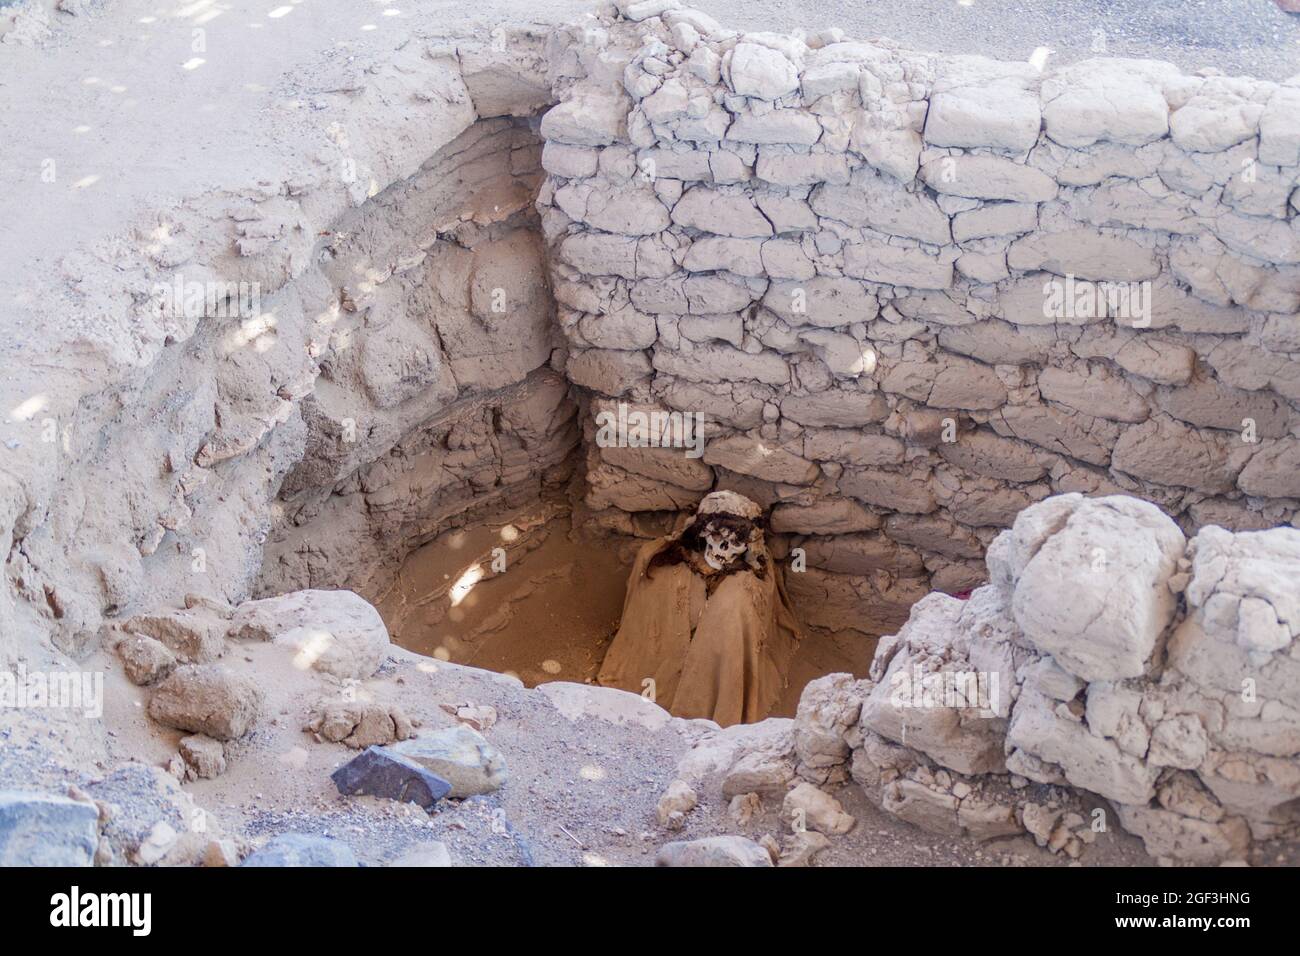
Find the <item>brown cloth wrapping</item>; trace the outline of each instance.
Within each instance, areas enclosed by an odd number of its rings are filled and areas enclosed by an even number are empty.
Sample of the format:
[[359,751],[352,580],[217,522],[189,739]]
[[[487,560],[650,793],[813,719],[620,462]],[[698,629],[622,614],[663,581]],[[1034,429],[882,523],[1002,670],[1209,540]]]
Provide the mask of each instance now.
[[686,563],[659,565],[648,578],[645,573],[650,560],[677,539],[672,535],[646,544],[639,552],[631,572],[620,627],[606,655],[597,678],[600,684],[642,694],[647,677],[654,680],[655,701],[678,717],[712,719],[722,726],[764,719],[776,704],[786,686],[788,666],[800,639],[800,630],[789,605],[779,567],[769,560],[762,580],[750,570],[729,573],[708,596],[705,579]]

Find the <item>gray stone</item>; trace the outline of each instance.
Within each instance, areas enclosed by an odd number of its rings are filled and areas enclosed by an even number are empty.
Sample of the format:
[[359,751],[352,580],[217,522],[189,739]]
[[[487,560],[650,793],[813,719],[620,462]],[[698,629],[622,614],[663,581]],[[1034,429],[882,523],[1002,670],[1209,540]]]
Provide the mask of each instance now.
[[95,804],[50,794],[16,790],[2,790],[0,794],[0,867],[72,867],[91,866],[98,843],[98,811]]
[[384,748],[372,746],[335,771],[331,777],[340,793],[347,795],[365,795],[415,803],[427,810],[450,792],[452,785],[414,761]]
[[855,819],[844,811],[842,805],[834,797],[807,781],[799,783],[786,794],[782,806],[782,819],[790,822],[796,831],[805,828],[829,835],[841,835],[850,831],[856,823]]
[[414,846],[389,863],[390,867],[412,868],[421,867],[449,867],[454,865],[448,849],[444,843],[436,841],[432,841]]
[[655,865],[665,867],[769,867],[773,865],[771,857],[767,850],[753,841],[739,836],[718,836],[689,841],[670,842],[661,847],[656,855]]
[[467,726],[458,726],[423,733],[419,736],[390,745],[383,750],[419,765],[447,782],[450,787],[446,795],[456,799],[495,791],[507,782],[508,773],[504,756],[478,732]]
[[1152,250],[1128,239],[1099,233],[1085,228],[1076,228],[1057,233],[1035,234],[1014,242],[1008,253],[1008,263],[1011,268],[1024,271],[1043,270],[1062,276],[1072,275],[1079,279],[1118,282],[1154,279],[1161,271]]
[[542,117],[541,134],[546,141],[556,141],[581,146],[602,146],[615,142],[625,135],[629,103],[628,98],[614,87],[601,91],[581,90],[572,98],[554,107]]
[[939,158],[925,162],[921,168],[921,177],[930,187],[943,194],[978,199],[1005,200],[1020,203],[1035,203],[1049,201],[1057,195],[1057,183],[1049,176],[1035,168],[992,156],[959,156]]
[[719,465],[739,474],[751,475],[762,480],[795,485],[810,485],[816,480],[820,470],[816,464],[783,448],[778,444],[755,437],[739,435],[708,442],[702,459],[709,465]]
[[261,849],[254,852],[242,862],[242,866],[249,867],[355,867],[360,866],[353,852],[346,844],[331,838],[291,832],[277,835]]

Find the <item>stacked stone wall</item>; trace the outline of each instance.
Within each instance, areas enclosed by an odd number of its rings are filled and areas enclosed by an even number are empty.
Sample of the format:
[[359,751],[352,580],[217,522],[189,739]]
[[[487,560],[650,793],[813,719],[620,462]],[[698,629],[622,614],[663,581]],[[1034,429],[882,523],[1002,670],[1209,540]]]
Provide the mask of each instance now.
[[[1025,507],[1054,493],[1134,494],[1160,505],[1189,533],[1210,523],[1242,531],[1294,523],[1300,492],[1300,84],[1185,74],[1165,62],[1100,59],[1042,71],[1032,64],[908,53],[887,43],[848,41],[836,31],[803,38],[730,32],[700,13],[663,4],[630,4],[625,16],[556,35],[551,66],[560,102],[541,121],[545,180],[539,200],[570,379],[587,394],[588,503],[608,527],[640,534],[716,487],[735,487],[773,507],[772,528],[806,555],[807,571],[790,579],[811,624],[889,634],[930,587],[960,593],[984,580],[983,550]],[[601,447],[593,418],[622,404],[633,410],[703,414],[707,443],[700,459],[678,449]]]

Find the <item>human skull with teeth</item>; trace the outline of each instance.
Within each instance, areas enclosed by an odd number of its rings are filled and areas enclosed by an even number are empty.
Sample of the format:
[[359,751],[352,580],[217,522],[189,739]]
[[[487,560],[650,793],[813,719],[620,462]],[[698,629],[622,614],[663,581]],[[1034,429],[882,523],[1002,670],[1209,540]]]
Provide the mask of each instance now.
[[711,493],[702,500],[693,519],[672,547],[657,556],[651,567],[685,561],[704,576],[720,580],[722,575],[742,570],[752,571],[760,577],[764,576],[766,550],[762,528],[763,516],[762,508],[751,500],[734,492],[725,491]]
[[763,510],[758,504],[735,492],[722,491],[711,493],[702,500],[691,525],[683,536],[683,544],[697,551],[709,568],[718,573],[747,569],[762,575],[764,544],[762,528]]
[[744,529],[733,527],[719,519],[710,519],[706,524],[701,534],[705,546],[704,559],[709,566],[718,571],[723,570],[750,547],[749,535],[744,533]]

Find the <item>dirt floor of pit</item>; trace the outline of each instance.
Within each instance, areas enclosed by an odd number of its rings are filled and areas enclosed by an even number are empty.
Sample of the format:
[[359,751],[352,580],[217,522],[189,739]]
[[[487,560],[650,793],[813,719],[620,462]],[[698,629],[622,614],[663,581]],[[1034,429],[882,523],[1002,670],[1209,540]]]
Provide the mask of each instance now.
[[[575,531],[567,515],[547,520],[521,513],[507,519],[445,534],[411,553],[401,567],[397,582],[377,604],[395,644],[420,654],[517,676],[529,687],[551,680],[592,683],[619,624],[635,545],[594,538]],[[790,670],[788,688],[771,716],[793,716],[803,687],[811,680],[828,673],[845,672],[864,677],[875,649],[875,639],[852,633],[807,632]]]

